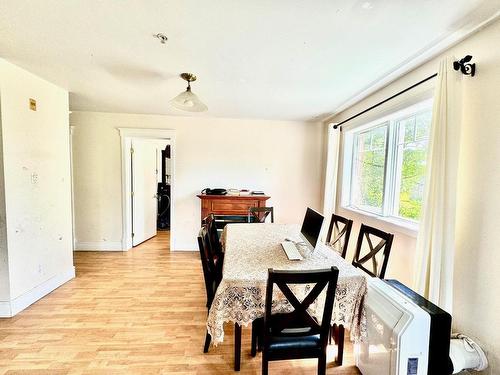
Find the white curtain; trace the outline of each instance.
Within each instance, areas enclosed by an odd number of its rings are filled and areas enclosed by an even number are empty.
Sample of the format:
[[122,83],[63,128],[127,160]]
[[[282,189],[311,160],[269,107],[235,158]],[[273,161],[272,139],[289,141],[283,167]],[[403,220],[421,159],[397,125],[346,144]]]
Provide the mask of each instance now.
[[462,101],[461,86],[462,74],[453,70],[453,58],[445,58],[440,62],[435,90],[428,158],[427,165],[427,177],[423,205],[423,210],[417,242],[414,282],[417,290],[432,302],[451,313],[452,309],[453,275],[455,244],[455,226],[457,191],[458,162],[460,149],[460,145]]
[[[336,124],[331,122],[328,126],[327,152],[326,167],[324,192],[323,207],[323,213],[326,221],[329,225],[331,214],[335,212],[336,206],[337,184],[339,154],[340,142],[340,129],[335,129],[332,127]],[[323,226],[323,234],[322,238],[325,239],[328,225]]]

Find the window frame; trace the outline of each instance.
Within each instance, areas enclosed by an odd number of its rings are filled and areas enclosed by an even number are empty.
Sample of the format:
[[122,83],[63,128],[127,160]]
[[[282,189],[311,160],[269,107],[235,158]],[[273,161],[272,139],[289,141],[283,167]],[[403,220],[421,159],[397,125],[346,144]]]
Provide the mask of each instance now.
[[[405,218],[399,215],[399,195],[396,189],[398,185],[397,180],[402,178],[398,174],[398,157],[403,157],[403,151],[399,152],[399,144],[398,140],[401,134],[401,120],[410,116],[432,111],[433,98],[430,98],[417,103],[392,112],[384,116],[348,129],[344,132],[342,178],[340,204],[342,208],[348,210],[361,214],[377,218],[414,231],[418,231],[419,221],[409,218]],[[356,156],[357,148],[356,136],[366,131],[375,129],[382,125],[387,125],[383,200],[381,211],[368,209],[365,207],[359,207],[352,205],[352,185],[354,174],[354,160]]]

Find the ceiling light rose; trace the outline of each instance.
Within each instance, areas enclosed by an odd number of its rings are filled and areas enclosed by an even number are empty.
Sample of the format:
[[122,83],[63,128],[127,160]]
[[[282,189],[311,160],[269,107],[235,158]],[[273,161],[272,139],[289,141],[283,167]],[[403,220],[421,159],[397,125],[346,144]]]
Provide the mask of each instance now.
[[195,81],[197,77],[191,73],[183,73],[179,76],[183,79],[189,83],[185,91],[181,93],[171,100],[170,99],[170,104],[175,108],[186,111],[193,112],[203,112],[208,110],[208,108],[191,90],[190,83]]

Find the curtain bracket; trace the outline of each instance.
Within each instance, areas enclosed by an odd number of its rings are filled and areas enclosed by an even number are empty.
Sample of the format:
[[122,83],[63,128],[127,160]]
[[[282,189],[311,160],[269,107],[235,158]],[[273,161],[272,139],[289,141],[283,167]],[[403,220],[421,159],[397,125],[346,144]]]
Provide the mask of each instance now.
[[460,70],[462,74],[467,75],[469,75],[474,78],[476,65],[475,63],[471,63],[469,62],[473,59],[471,55],[466,55],[465,57],[457,61],[454,61],[453,66],[455,71],[459,71]]

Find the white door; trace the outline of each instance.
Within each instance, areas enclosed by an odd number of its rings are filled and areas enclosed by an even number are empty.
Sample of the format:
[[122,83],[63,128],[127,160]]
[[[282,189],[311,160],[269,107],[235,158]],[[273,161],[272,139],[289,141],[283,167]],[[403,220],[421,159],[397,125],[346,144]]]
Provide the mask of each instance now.
[[145,139],[134,139],[132,142],[132,200],[132,230],[133,236],[132,240],[133,246],[137,245],[156,235],[157,233],[157,189],[156,154],[156,145],[153,141]]

